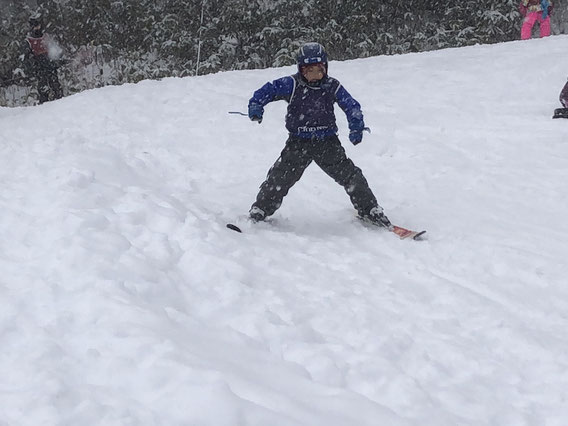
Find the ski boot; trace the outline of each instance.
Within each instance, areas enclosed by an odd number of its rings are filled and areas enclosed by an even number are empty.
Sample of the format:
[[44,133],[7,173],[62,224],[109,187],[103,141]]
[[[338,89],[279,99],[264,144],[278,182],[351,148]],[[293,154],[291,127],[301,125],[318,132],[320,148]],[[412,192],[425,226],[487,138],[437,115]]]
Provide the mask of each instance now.
[[384,227],[390,230],[394,227],[393,226],[390,221],[383,212],[383,209],[380,207],[373,207],[368,214],[360,214],[361,219],[370,223],[374,225]]
[[260,222],[265,220],[266,216],[265,212],[261,209],[255,206],[254,206],[250,209],[249,214],[249,218],[251,222],[255,223]]

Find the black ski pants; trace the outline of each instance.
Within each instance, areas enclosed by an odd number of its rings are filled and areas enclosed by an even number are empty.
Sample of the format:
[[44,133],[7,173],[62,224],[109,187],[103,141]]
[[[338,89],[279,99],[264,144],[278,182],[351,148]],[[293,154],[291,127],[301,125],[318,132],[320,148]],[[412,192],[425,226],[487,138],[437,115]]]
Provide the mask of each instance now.
[[360,215],[366,215],[374,207],[378,205],[377,201],[360,169],[348,158],[337,136],[334,135],[323,139],[302,139],[290,135],[280,156],[269,171],[266,179],[261,186],[255,202],[252,207],[262,208],[266,216],[270,216],[278,209],[289,190],[301,177],[307,167],[313,161],[327,174],[345,189],[353,205]]
[[39,103],[41,104],[48,101],[50,92],[51,90],[53,93],[53,99],[60,99],[63,95],[62,88],[58,78],[57,68],[42,68],[37,73],[38,87]]

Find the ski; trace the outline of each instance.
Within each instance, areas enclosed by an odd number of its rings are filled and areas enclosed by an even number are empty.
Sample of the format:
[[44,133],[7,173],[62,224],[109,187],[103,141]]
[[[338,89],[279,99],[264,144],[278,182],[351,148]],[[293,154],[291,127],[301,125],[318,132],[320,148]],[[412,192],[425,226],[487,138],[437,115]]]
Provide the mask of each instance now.
[[[393,226],[387,230],[395,234],[402,240],[410,238],[414,240],[423,240],[426,230],[416,231],[408,229],[398,226]],[[238,226],[232,223],[227,223],[225,227],[235,232],[242,233],[242,229]],[[384,228],[379,225],[366,221],[364,222],[368,224],[380,228]]]
[[255,222],[253,222],[248,219],[247,220],[248,223],[244,223],[244,228],[243,225],[239,226],[233,223],[228,223],[226,224],[226,228],[239,233],[244,233],[243,230],[245,231],[249,230],[251,226],[261,227],[261,228],[265,225],[271,225],[275,223],[275,220],[274,220],[270,218],[260,222],[255,225]]
[[414,240],[423,240],[426,230],[416,231],[405,228],[399,226],[393,225],[391,227],[387,228],[377,223],[371,221],[366,218],[364,218],[357,216],[358,219],[366,225],[371,226],[389,231],[395,234],[402,240],[410,238]]
[[414,240],[420,240],[424,239],[423,237],[426,232],[425,230],[421,231],[415,231],[404,228],[397,226],[393,226],[393,228],[388,230],[392,232],[399,236],[400,239],[404,239],[411,238]]
[[239,233],[243,233],[242,232],[241,228],[236,225],[232,224],[233,223],[229,223],[225,226],[229,229]]
[[251,226],[259,226],[262,228],[263,225],[270,225],[275,223],[275,219],[271,218],[267,218],[267,219],[258,223],[254,222],[247,216],[242,216],[237,219],[234,223],[227,223],[226,228],[239,233],[243,233],[250,230]]

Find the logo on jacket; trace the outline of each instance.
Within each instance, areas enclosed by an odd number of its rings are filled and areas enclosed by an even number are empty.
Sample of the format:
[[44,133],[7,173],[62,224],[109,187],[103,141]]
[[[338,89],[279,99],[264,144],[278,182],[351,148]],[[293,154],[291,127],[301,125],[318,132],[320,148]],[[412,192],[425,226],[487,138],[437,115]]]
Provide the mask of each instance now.
[[328,126],[311,126],[313,127],[307,126],[300,126],[302,127],[298,127],[298,132],[310,132],[308,133],[319,131],[326,130],[330,127]]

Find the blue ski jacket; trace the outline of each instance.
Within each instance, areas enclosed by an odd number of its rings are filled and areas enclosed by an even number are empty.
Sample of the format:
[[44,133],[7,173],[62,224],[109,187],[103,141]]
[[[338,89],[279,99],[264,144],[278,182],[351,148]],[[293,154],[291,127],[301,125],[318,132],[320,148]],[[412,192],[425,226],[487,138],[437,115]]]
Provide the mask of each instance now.
[[316,85],[308,84],[298,73],[291,76],[287,76],[267,83],[255,92],[249,102],[249,114],[262,116],[265,107],[268,103],[279,100],[285,100],[288,104],[286,118],[286,127],[291,135],[305,139],[318,139],[337,134],[338,130],[333,106],[336,102],[345,113],[347,117],[350,132],[362,132],[365,126],[361,106],[336,79],[326,76]]

